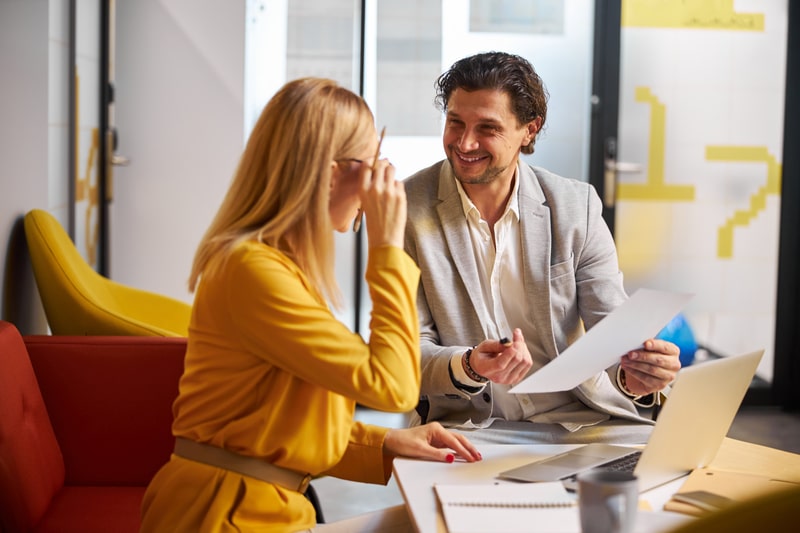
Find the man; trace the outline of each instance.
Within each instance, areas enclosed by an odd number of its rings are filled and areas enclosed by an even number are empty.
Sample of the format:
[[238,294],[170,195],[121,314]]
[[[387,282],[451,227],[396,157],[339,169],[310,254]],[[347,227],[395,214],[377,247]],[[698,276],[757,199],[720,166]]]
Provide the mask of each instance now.
[[[680,367],[678,347],[671,343],[650,338],[643,349],[622,355],[620,363],[568,391],[543,394],[508,394],[508,390],[533,371],[546,364],[627,298],[612,236],[602,218],[600,198],[589,184],[561,177],[519,161],[519,153],[531,154],[546,117],[547,93],[539,76],[525,58],[494,52],[463,58],[438,78],[436,102],[445,114],[443,143],[447,159],[415,174],[405,182],[409,204],[405,246],[422,270],[417,306],[421,323],[422,379],[421,419],[465,428],[494,426],[539,430],[539,437],[561,442],[628,438],[645,441],[653,421],[640,416],[635,403],[669,386]],[[618,429],[604,434],[596,430],[611,425]]]

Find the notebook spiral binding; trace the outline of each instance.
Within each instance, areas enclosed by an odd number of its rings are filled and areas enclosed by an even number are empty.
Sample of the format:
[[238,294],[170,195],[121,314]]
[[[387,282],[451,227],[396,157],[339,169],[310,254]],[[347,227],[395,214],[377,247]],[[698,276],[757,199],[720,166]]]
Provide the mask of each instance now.
[[449,502],[445,504],[450,507],[471,507],[494,508],[558,508],[573,507],[577,505],[576,501],[556,501],[554,502],[510,502],[506,503],[502,502]]

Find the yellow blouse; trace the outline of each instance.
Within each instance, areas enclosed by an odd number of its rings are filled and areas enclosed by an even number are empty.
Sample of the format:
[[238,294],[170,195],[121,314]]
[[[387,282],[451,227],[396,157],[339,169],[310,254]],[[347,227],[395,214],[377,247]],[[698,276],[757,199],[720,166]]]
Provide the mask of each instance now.
[[[419,329],[415,301],[420,271],[403,249],[387,246],[371,250],[366,275],[372,302],[369,344],[336,319],[296,265],[282,253],[261,243],[247,242],[238,247],[214,279],[201,279],[193,306],[185,366],[174,408],[173,435],[220,447],[312,475],[328,474],[363,482],[386,483],[391,475],[391,458],[381,452],[386,429],[353,421],[356,403],[392,413],[412,410],[419,399],[420,379]],[[302,494],[235,473],[173,456],[150,483],[143,504],[143,532],[294,531],[315,527],[314,509]]]

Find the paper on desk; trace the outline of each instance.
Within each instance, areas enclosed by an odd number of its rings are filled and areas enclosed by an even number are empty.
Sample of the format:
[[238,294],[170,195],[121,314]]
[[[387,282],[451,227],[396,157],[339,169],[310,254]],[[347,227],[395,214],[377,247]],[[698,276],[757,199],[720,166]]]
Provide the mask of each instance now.
[[680,311],[693,295],[650,289],[639,289],[626,301],[615,309],[549,363],[508,391],[514,393],[558,392],[571,389],[617,362],[621,356],[630,351],[641,347],[644,341],[657,335]]
[[[683,493],[695,491],[705,491],[726,497],[736,502],[744,501],[775,492],[788,489],[799,484],[798,480],[786,479],[777,479],[771,476],[758,473],[752,473],[728,471],[707,467],[694,469],[685,480],[678,492]],[[672,499],[665,503],[664,509],[696,516],[701,516],[709,512],[694,505]]]
[[446,524],[448,533],[529,533],[530,531],[567,532],[575,533],[580,531],[579,517],[575,496],[567,492],[561,482],[546,482],[527,484],[438,484],[434,485]]

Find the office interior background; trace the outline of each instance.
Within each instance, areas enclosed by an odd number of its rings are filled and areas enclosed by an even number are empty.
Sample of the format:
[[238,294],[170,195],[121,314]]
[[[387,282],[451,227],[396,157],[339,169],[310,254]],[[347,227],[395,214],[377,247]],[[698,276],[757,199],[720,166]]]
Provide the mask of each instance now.
[[[329,77],[364,95],[387,134],[383,150],[402,178],[442,158],[440,115],[433,104],[435,78],[458,58],[480,51],[503,50],[527,57],[540,73],[550,93],[547,125],[526,162],[595,185],[606,203],[605,215],[614,232],[628,293],[645,286],[695,294],[683,314],[701,348],[698,356],[725,356],[761,348],[767,349],[747,401],[797,409],[800,405],[790,392],[800,386],[800,287],[797,280],[800,243],[795,205],[800,199],[798,108],[798,8],[786,0],[691,1],[507,0],[0,0],[0,162],[0,218],[3,318],[16,324],[24,334],[48,332],[26,253],[21,217],[30,209],[43,207],[58,217],[90,264],[116,281],[192,302],[186,281],[196,246],[224,195],[249,131],[266,101],[286,80],[308,75]],[[366,253],[360,236],[337,235],[337,274],[348,304],[339,318],[368,336],[369,302],[362,281]]]

